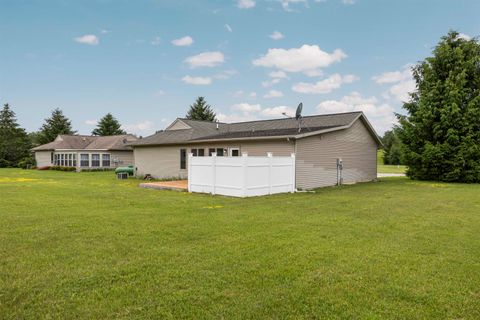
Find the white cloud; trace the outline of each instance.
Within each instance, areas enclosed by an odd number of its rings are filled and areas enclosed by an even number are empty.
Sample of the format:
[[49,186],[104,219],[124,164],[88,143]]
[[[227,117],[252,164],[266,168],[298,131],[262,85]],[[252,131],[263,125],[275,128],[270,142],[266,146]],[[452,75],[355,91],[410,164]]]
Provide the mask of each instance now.
[[342,3],[346,5],[351,5],[355,4],[355,0],[342,0]]
[[161,44],[161,38],[158,36],[157,36],[153,38],[150,42],[151,45],[157,46]]
[[284,36],[281,32],[277,31],[274,31],[273,33],[269,35],[270,38],[274,40],[279,40],[284,38]]
[[269,49],[267,53],[258,59],[252,61],[253,65],[258,66],[274,68],[288,72],[305,72],[327,67],[346,58],[348,56],[340,49],[335,49],[332,53],[328,53],[320,49],[320,47],[316,45],[311,45],[303,44],[300,48],[282,49],[277,48]]
[[86,119],[85,124],[92,126],[96,126],[98,124],[98,120],[87,120]]
[[154,94],[154,96],[162,96],[166,94],[165,91],[161,90],[157,90]]
[[410,66],[407,69],[407,66],[404,70],[400,71],[386,72],[376,76],[372,77],[372,81],[373,80],[378,84],[383,84],[394,83],[409,79],[413,78],[412,77]]
[[284,113],[289,116],[294,115],[296,110],[292,108],[287,106],[276,106],[278,107],[273,107],[267,108],[262,110],[261,114],[264,116],[272,118],[277,118],[282,117]]
[[286,11],[294,11],[290,8],[290,4],[293,4],[302,3],[306,6],[308,6],[308,1],[306,0],[278,0],[281,4],[282,8]]
[[128,124],[122,125],[122,129],[129,133],[139,134],[139,135],[153,132],[155,128],[154,123],[148,120],[144,120],[146,121],[136,122],[138,123]]
[[467,41],[472,39],[472,37],[464,33],[459,33],[458,36],[458,38],[462,39],[467,40]]
[[256,120],[270,118],[278,118],[283,117],[283,113],[286,113],[288,115],[292,115],[295,113],[295,109],[287,106],[279,106],[264,108],[260,104],[238,103],[240,104],[235,104],[230,107],[232,114],[217,113],[217,118],[222,122],[236,122]]
[[254,0],[238,0],[237,3],[237,7],[241,9],[249,9],[255,7],[256,4]]
[[334,74],[329,77],[323,80],[319,81],[315,83],[309,83],[301,82],[296,84],[292,86],[292,90],[296,92],[302,93],[315,94],[324,94],[329,93],[334,90],[340,88],[342,84],[351,83],[358,79],[355,75],[350,75],[342,76],[338,74]]
[[284,95],[281,91],[275,90],[270,90],[270,91],[262,97],[267,98],[274,98],[283,97]]
[[303,74],[304,74],[309,77],[318,77],[323,76],[323,72],[322,71],[318,69],[313,69],[315,70],[308,70],[303,72]]
[[177,39],[172,40],[171,43],[176,46],[188,46],[192,45],[194,41],[192,37],[188,36],[184,36],[184,37]]
[[321,102],[316,108],[317,113],[335,113],[342,112],[363,111],[371,122],[378,133],[382,133],[392,127],[392,125],[396,123],[396,118],[394,114],[394,108],[387,104],[379,104],[376,97],[363,98],[358,92],[353,92],[348,95],[343,97],[339,100],[328,100]]
[[194,77],[187,75],[182,78],[182,81],[187,84],[198,85],[207,85],[211,84],[212,80],[210,77]]
[[237,74],[237,71],[235,70],[226,70],[214,75],[213,78],[218,79],[228,79]]
[[228,32],[232,32],[233,30],[229,24],[225,24],[224,26],[225,28]]
[[257,112],[261,110],[261,108],[260,104],[254,104],[242,103],[238,103],[240,104],[235,104],[231,106],[231,109],[234,111],[238,111],[244,114],[249,114],[255,112]]
[[287,74],[285,72],[281,71],[273,71],[269,73],[269,76],[273,78],[281,78],[283,79],[288,78]]
[[250,92],[248,96],[251,98],[256,98],[257,97],[257,93],[255,92]]
[[414,91],[416,88],[416,84],[413,78],[411,69],[412,65],[407,63],[403,70],[398,71],[386,72],[380,75],[375,76],[371,78],[377,83],[381,85],[386,84],[394,84],[382,95],[387,99],[393,98],[400,102],[404,102],[410,99],[409,93]]
[[211,52],[204,52],[200,54],[193,56],[189,57],[184,61],[189,64],[191,68],[202,67],[213,67],[217,66],[221,64],[225,61],[223,53],[218,51],[215,51]]
[[408,94],[416,90],[416,82],[413,80],[405,80],[407,81],[402,81],[392,86],[388,91],[388,93],[394,97],[397,100],[401,102],[405,102],[410,100],[410,95]]
[[82,44],[93,45],[98,45],[100,41],[98,37],[95,35],[91,34],[88,34],[74,38],[75,41]]
[[278,83],[283,79],[281,78],[272,78],[274,79],[264,81],[262,82],[262,86],[265,87],[270,87]]
[[105,29],[103,29],[99,32],[102,34],[107,34],[111,32],[112,31]]

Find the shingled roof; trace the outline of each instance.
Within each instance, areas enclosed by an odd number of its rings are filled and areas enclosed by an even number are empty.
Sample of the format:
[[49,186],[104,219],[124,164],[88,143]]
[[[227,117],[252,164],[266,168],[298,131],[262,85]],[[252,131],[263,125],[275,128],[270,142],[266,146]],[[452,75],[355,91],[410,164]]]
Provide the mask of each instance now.
[[[224,123],[204,121],[191,120],[179,118],[164,131],[160,131],[153,135],[136,141],[132,143],[133,146],[166,145],[215,141],[221,141],[251,139],[260,139],[291,138],[296,139],[315,134],[349,128],[357,119],[362,117],[378,142],[378,137],[366,118],[362,112],[350,112],[348,113],[328,114],[302,117],[300,121],[294,118],[289,118],[266,120],[232,123]],[[180,121],[185,128],[177,129],[172,129],[175,123]]]
[[138,139],[132,135],[99,136],[73,135],[60,135],[52,142],[38,146],[32,149],[34,151],[61,150],[128,150],[132,150],[130,144]]

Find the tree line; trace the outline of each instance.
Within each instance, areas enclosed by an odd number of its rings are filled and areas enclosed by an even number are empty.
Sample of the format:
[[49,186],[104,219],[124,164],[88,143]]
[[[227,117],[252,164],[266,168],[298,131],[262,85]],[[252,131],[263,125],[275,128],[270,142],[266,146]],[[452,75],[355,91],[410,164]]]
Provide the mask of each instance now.
[[[64,115],[62,110],[57,108],[52,111],[50,117],[46,118],[40,129],[29,133],[18,124],[15,113],[7,102],[3,107],[0,113],[0,168],[7,167],[25,167],[34,165],[34,159],[31,150],[34,147],[52,142],[59,135],[73,135],[77,133],[72,127],[71,120]],[[104,136],[121,135],[126,134],[120,123],[111,113],[108,113],[100,119],[91,134],[95,136]],[[191,105],[186,115],[186,118],[195,120],[216,121],[216,116],[211,106],[206,101],[204,97],[198,97],[195,102]]]

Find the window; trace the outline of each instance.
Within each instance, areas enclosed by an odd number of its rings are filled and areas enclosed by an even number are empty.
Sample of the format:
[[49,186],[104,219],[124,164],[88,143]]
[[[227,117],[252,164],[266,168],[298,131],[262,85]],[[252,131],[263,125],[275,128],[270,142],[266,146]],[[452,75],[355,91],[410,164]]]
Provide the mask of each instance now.
[[73,164],[73,154],[68,154],[68,163],[67,165],[71,167]]
[[92,157],[91,162],[91,166],[94,167],[100,167],[100,154],[92,154],[91,157]]
[[74,168],[75,167],[77,166],[76,158],[76,154],[73,154],[73,164],[72,162]]
[[210,148],[208,154],[209,156],[213,156],[211,155],[216,152],[214,148]]
[[110,154],[103,154],[102,157],[102,166],[105,167],[110,167]]
[[80,166],[83,167],[89,167],[89,155],[87,154],[80,154]]
[[60,165],[62,166],[66,165],[65,164],[64,156],[66,155],[62,154],[60,156]]
[[51,159],[50,163],[54,164],[54,154],[55,153],[51,152]]
[[224,156],[224,149],[222,148],[217,148],[216,150],[217,156]]
[[191,152],[193,156],[199,156],[203,157],[204,155],[204,149],[191,149]]
[[186,149],[180,149],[180,169],[186,169]]
[[230,151],[230,156],[233,157],[237,157],[241,154],[239,154],[239,149],[237,148],[231,148],[229,149]]
[[58,166],[59,164],[59,159],[58,161],[59,157],[59,156],[60,155],[56,154],[54,156],[54,162],[53,162],[55,166]]

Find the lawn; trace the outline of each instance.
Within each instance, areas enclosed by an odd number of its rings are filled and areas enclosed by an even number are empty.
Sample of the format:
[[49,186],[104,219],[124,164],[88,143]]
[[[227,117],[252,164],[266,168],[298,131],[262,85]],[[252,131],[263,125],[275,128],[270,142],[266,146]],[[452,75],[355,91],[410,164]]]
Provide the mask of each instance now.
[[0,169],[0,319],[36,318],[86,319],[137,318],[174,319],[316,318],[333,319],[480,319],[480,185],[451,184],[413,181],[405,178],[386,178],[379,182],[323,189],[313,193],[300,193],[241,199],[138,188],[135,180],[117,181],[111,173],[75,173]]
[[377,172],[380,173],[405,173],[407,168],[406,166],[402,165],[387,165],[383,164],[383,158],[384,150],[379,149],[377,153]]

